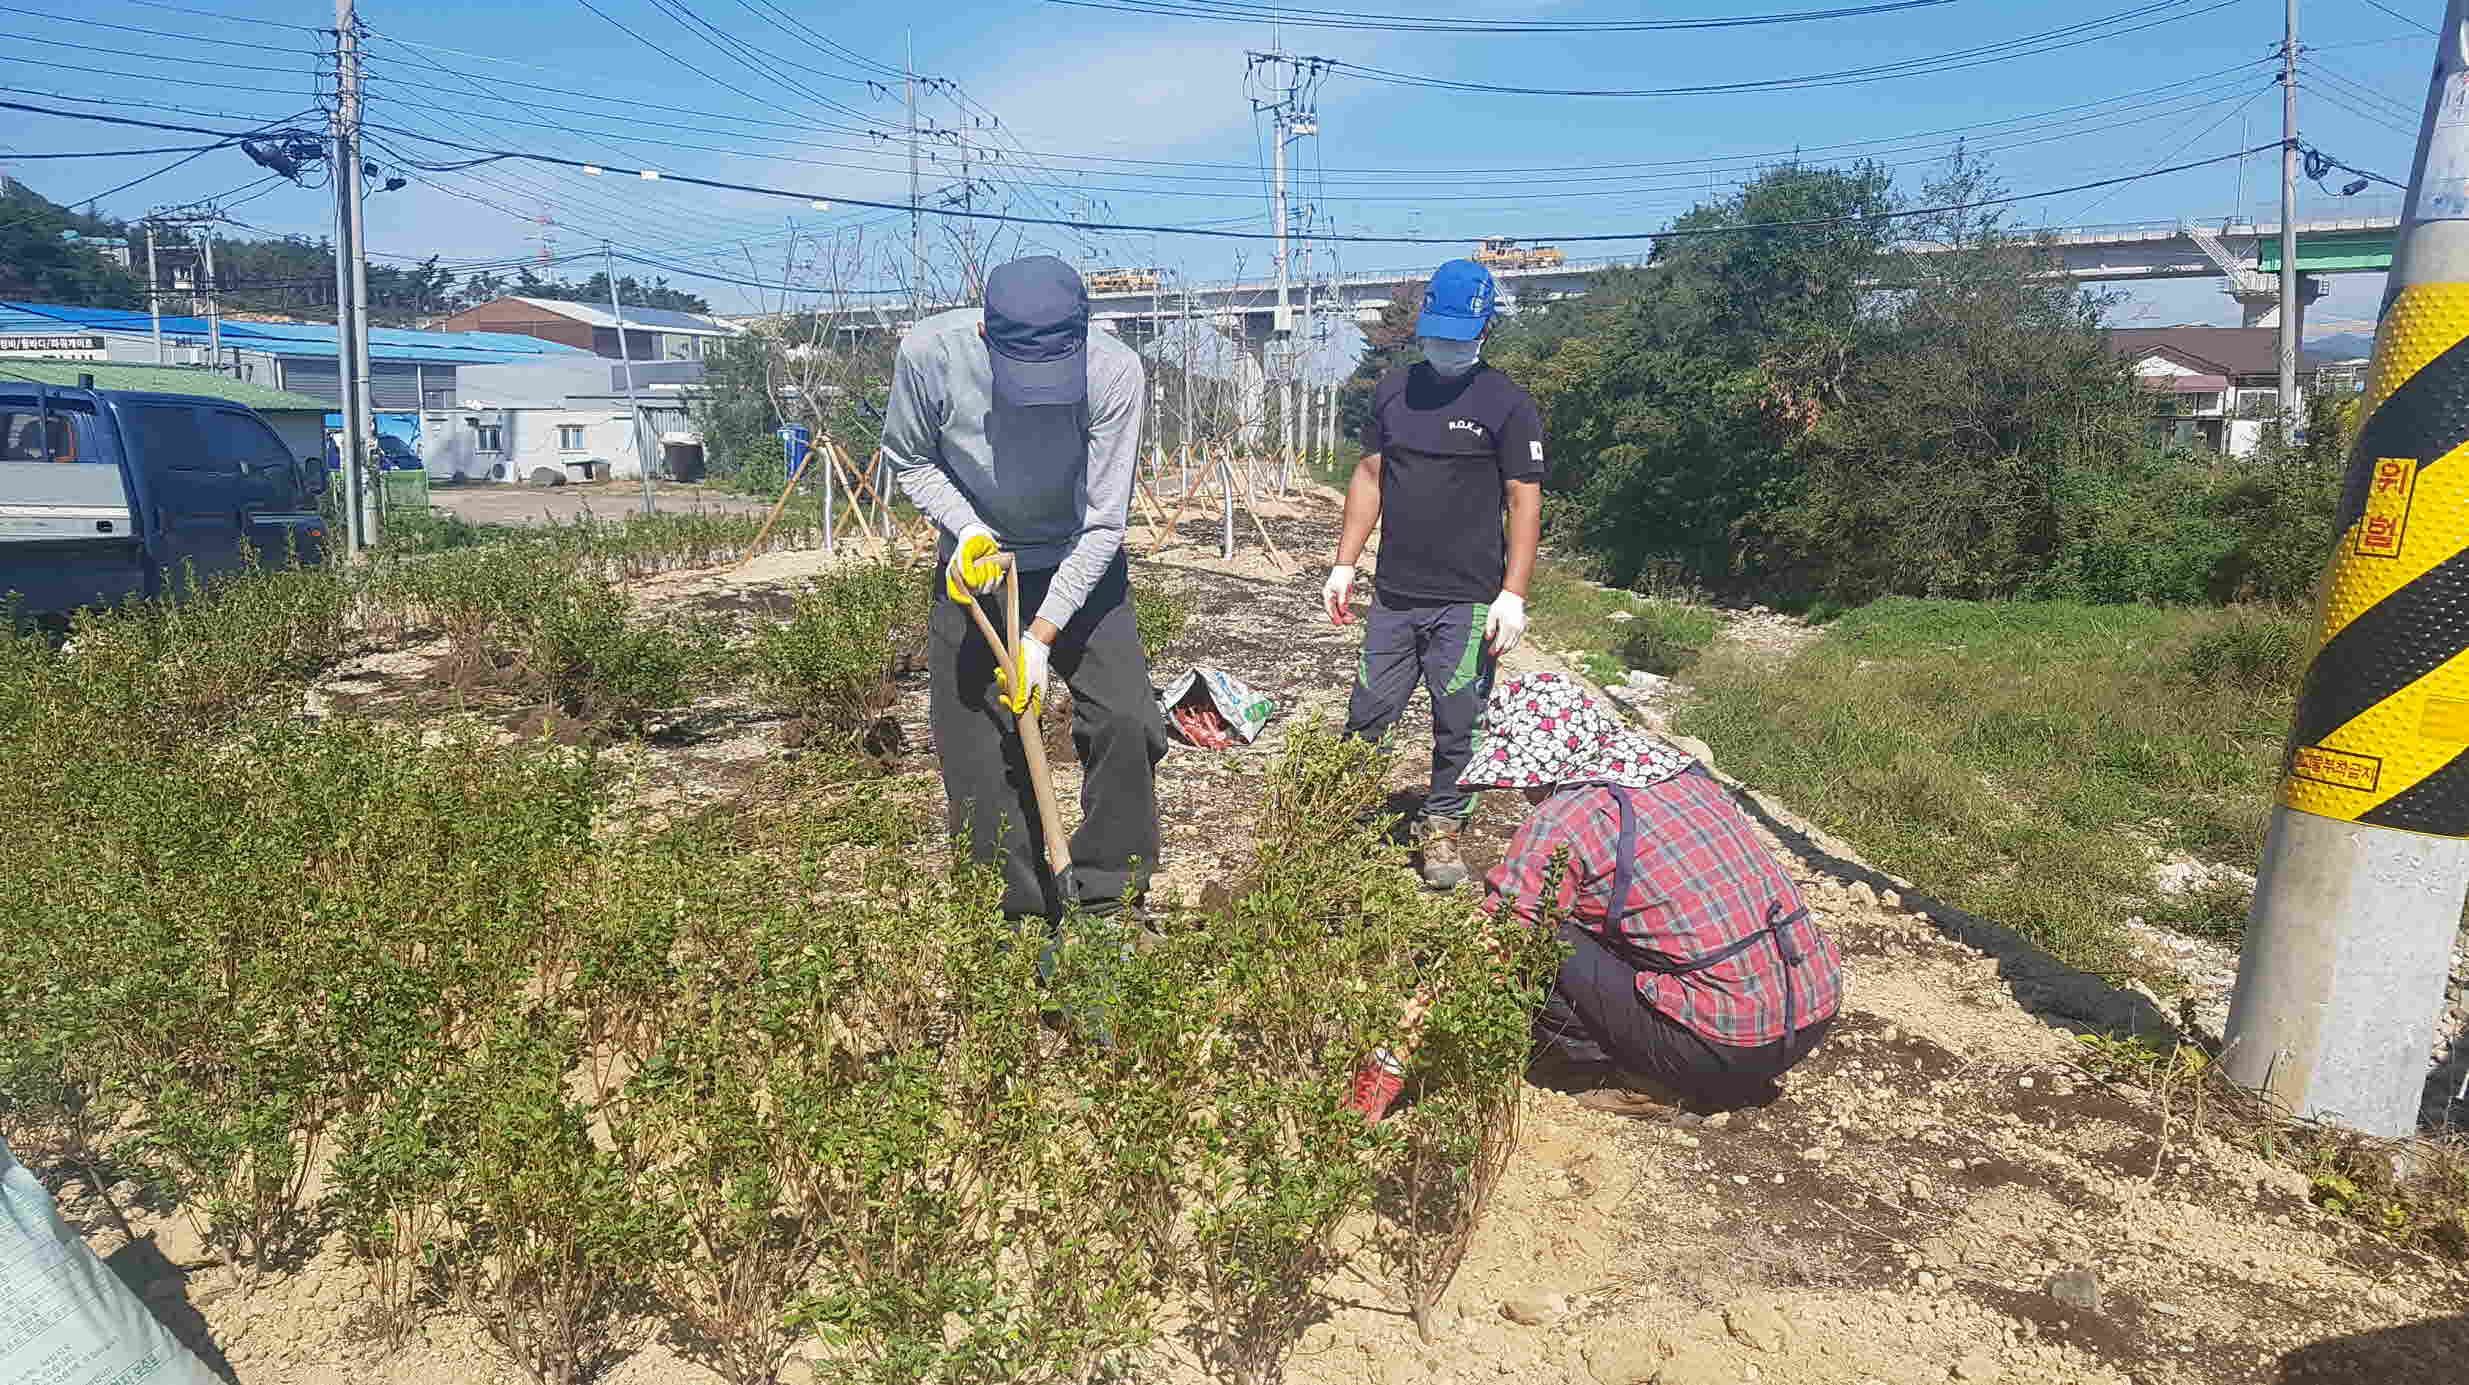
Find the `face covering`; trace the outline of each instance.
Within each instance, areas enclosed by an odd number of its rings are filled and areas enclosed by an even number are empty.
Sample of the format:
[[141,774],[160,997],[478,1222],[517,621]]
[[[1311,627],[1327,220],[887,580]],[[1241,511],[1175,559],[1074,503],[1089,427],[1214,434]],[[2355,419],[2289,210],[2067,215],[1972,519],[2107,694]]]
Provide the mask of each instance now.
[[1418,341],[1426,361],[1443,377],[1455,377],[1467,373],[1478,364],[1480,357],[1480,340],[1459,341],[1422,337]]

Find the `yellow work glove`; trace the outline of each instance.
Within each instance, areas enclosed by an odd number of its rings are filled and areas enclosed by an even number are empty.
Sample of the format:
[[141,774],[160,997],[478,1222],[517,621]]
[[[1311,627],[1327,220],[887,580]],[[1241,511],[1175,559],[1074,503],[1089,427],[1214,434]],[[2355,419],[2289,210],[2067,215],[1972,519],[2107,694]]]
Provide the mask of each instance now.
[[1021,637],[1018,658],[1021,673],[1020,688],[1015,689],[1007,671],[999,667],[996,671],[997,684],[1002,691],[1002,704],[1017,717],[1025,711],[1033,718],[1037,715],[1043,690],[1049,675],[1050,645],[1025,631]]
[[991,591],[1001,581],[1002,569],[994,560],[1000,549],[993,532],[980,524],[972,524],[962,530],[946,567],[947,592],[953,600],[966,604],[972,601],[975,595]]

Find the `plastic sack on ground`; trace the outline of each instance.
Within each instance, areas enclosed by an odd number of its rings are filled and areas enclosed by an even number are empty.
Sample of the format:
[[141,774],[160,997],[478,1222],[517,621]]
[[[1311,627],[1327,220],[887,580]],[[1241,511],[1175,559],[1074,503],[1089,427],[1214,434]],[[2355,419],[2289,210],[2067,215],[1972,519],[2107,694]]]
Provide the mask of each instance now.
[[[1232,737],[1247,745],[1257,738],[1275,709],[1271,700],[1222,670],[1196,666],[1174,681],[1158,701],[1169,727],[1183,732],[1185,724],[1177,718],[1178,709],[1210,708]],[[1197,744],[1210,744],[1186,733],[1186,738]]]
[[219,1385],[218,1378],[173,1337],[61,1218],[50,1195],[0,1141],[0,1381],[28,1385]]

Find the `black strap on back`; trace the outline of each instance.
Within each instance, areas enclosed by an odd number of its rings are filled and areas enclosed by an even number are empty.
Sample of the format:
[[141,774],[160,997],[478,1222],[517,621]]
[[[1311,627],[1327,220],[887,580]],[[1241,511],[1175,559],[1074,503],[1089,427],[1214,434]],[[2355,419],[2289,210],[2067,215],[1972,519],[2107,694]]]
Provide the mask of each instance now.
[[1617,863],[1607,915],[1605,941],[1615,952],[1642,969],[1668,975],[1684,975],[1702,970],[1735,956],[1762,940],[1772,940],[1786,966],[1782,976],[1785,1041],[1796,1035],[1796,989],[1792,972],[1804,962],[1804,955],[1793,944],[1788,933],[1793,925],[1809,921],[1805,905],[1786,911],[1781,900],[1771,902],[1764,926],[1710,953],[1681,962],[1651,954],[1633,944],[1618,928],[1633,880],[1637,849],[1636,813],[1628,794],[1620,785],[1608,785],[1618,809],[1619,825],[1615,848]]

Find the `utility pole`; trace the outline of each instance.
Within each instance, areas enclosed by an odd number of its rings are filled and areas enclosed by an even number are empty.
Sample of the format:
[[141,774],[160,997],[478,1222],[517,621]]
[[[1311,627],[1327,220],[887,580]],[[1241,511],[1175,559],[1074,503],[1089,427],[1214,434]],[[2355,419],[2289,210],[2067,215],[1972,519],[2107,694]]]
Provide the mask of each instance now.
[[1183,462],[1181,496],[1188,496],[1192,482],[1192,445],[1194,428],[1192,369],[1192,326],[1190,284],[1187,272],[1181,297],[1182,315],[1181,339],[1182,357],[1182,409],[1180,435]]
[[643,507],[647,515],[655,512],[651,452],[646,443],[635,378],[632,371],[627,333],[610,244],[604,240],[604,276],[607,280],[630,412],[631,433],[638,460]]
[[1318,133],[1316,115],[1306,100],[1306,88],[1322,69],[1326,60],[1286,54],[1281,47],[1273,52],[1246,54],[1250,66],[1284,70],[1275,79],[1275,100],[1254,99],[1255,111],[1267,111],[1272,119],[1273,148],[1272,213],[1277,294],[1269,341],[1264,350],[1263,398],[1280,398],[1279,434],[1283,435],[1289,460],[1299,439],[1297,402],[1298,370],[1290,302],[1292,270],[1288,146],[1296,139]]
[[2299,173],[2297,79],[2298,46],[2297,42],[2298,0],[2286,0],[2282,71],[2283,101],[2282,193],[2281,200],[2277,404],[2285,437],[2293,437],[2298,423],[2297,366],[2302,305],[2299,295],[2295,206]]
[[[1151,483],[1155,485],[1162,472],[1162,446],[1164,430],[1162,364],[1162,341],[1163,327],[1162,304],[1163,267],[1153,266],[1151,270],[1152,290],[1152,342],[1157,359],[1150,367],[1151,398],[1149,410],[1152,446],[1150,457]],[[1152,260],[1159,258],[1153,237]]]
[[360,377],[355,264],[359,260],[358,229],[360,78],[354,0],[337,0],[337,102],[333,125],[332,180],[337,199],[336,270],[338,382],[343,425],[339,459],[344,473],[348,555],[356,561],[367,547],[363,504],[366,421],[356,383]]
[[[2436,51],[2407,198],[2378,330],[2365,416],[2350,460],[2341,534],[2320,589],[2319,630],[2287,745],[2282,790],[2267,836],[2226,1031],[2225,1073],[2292,1113],[2390,1137],[2414,1132],[2469,874],[2469,678],[2458,656],[2469,640],[2447,615],[2469,597],[2461,569],[2469,541],[2448,519],[2469,496],[2469,481],[2440,465],[2461,440],[2450,404],[2469,390],[2469,193],[2469,0],[2449,0]],[[2284,239],[2283,276],[2294,260]]]
[[213,252],[213,233],[209,224],[201,232],[204,274],[206,279],[209,335],[209,366],[214,373],[221,374],[223,365],[220,345],[219,279],[216,275]]
[[377,425],[374,411],[367,274],[364,172],[359,129],[362,108],[358,94],[359,58],[355,34],[353,55],[355,95],[353,157],[348,173],[351,234],[352,328],[357,371],[352,385],[357,401],[360,422],[367,514],[363,521],[364,539],[371,546],[382,545],[384,530],[384,482],[380,452],[376,446]]
[[907,105],[908,127],[909,201],[911,217],[912,285],[912,321],[922,321],[925,302],[925,262],[922,229],[920,156],[913,35],[912,29],[907,38],[907,55],[904,61],[904,87]]
[[167,363],[161,326],[160,277],[156,223],[150,217],[145,224],[149,271],[148,304],[151,317],[155,364],[160,365]]

